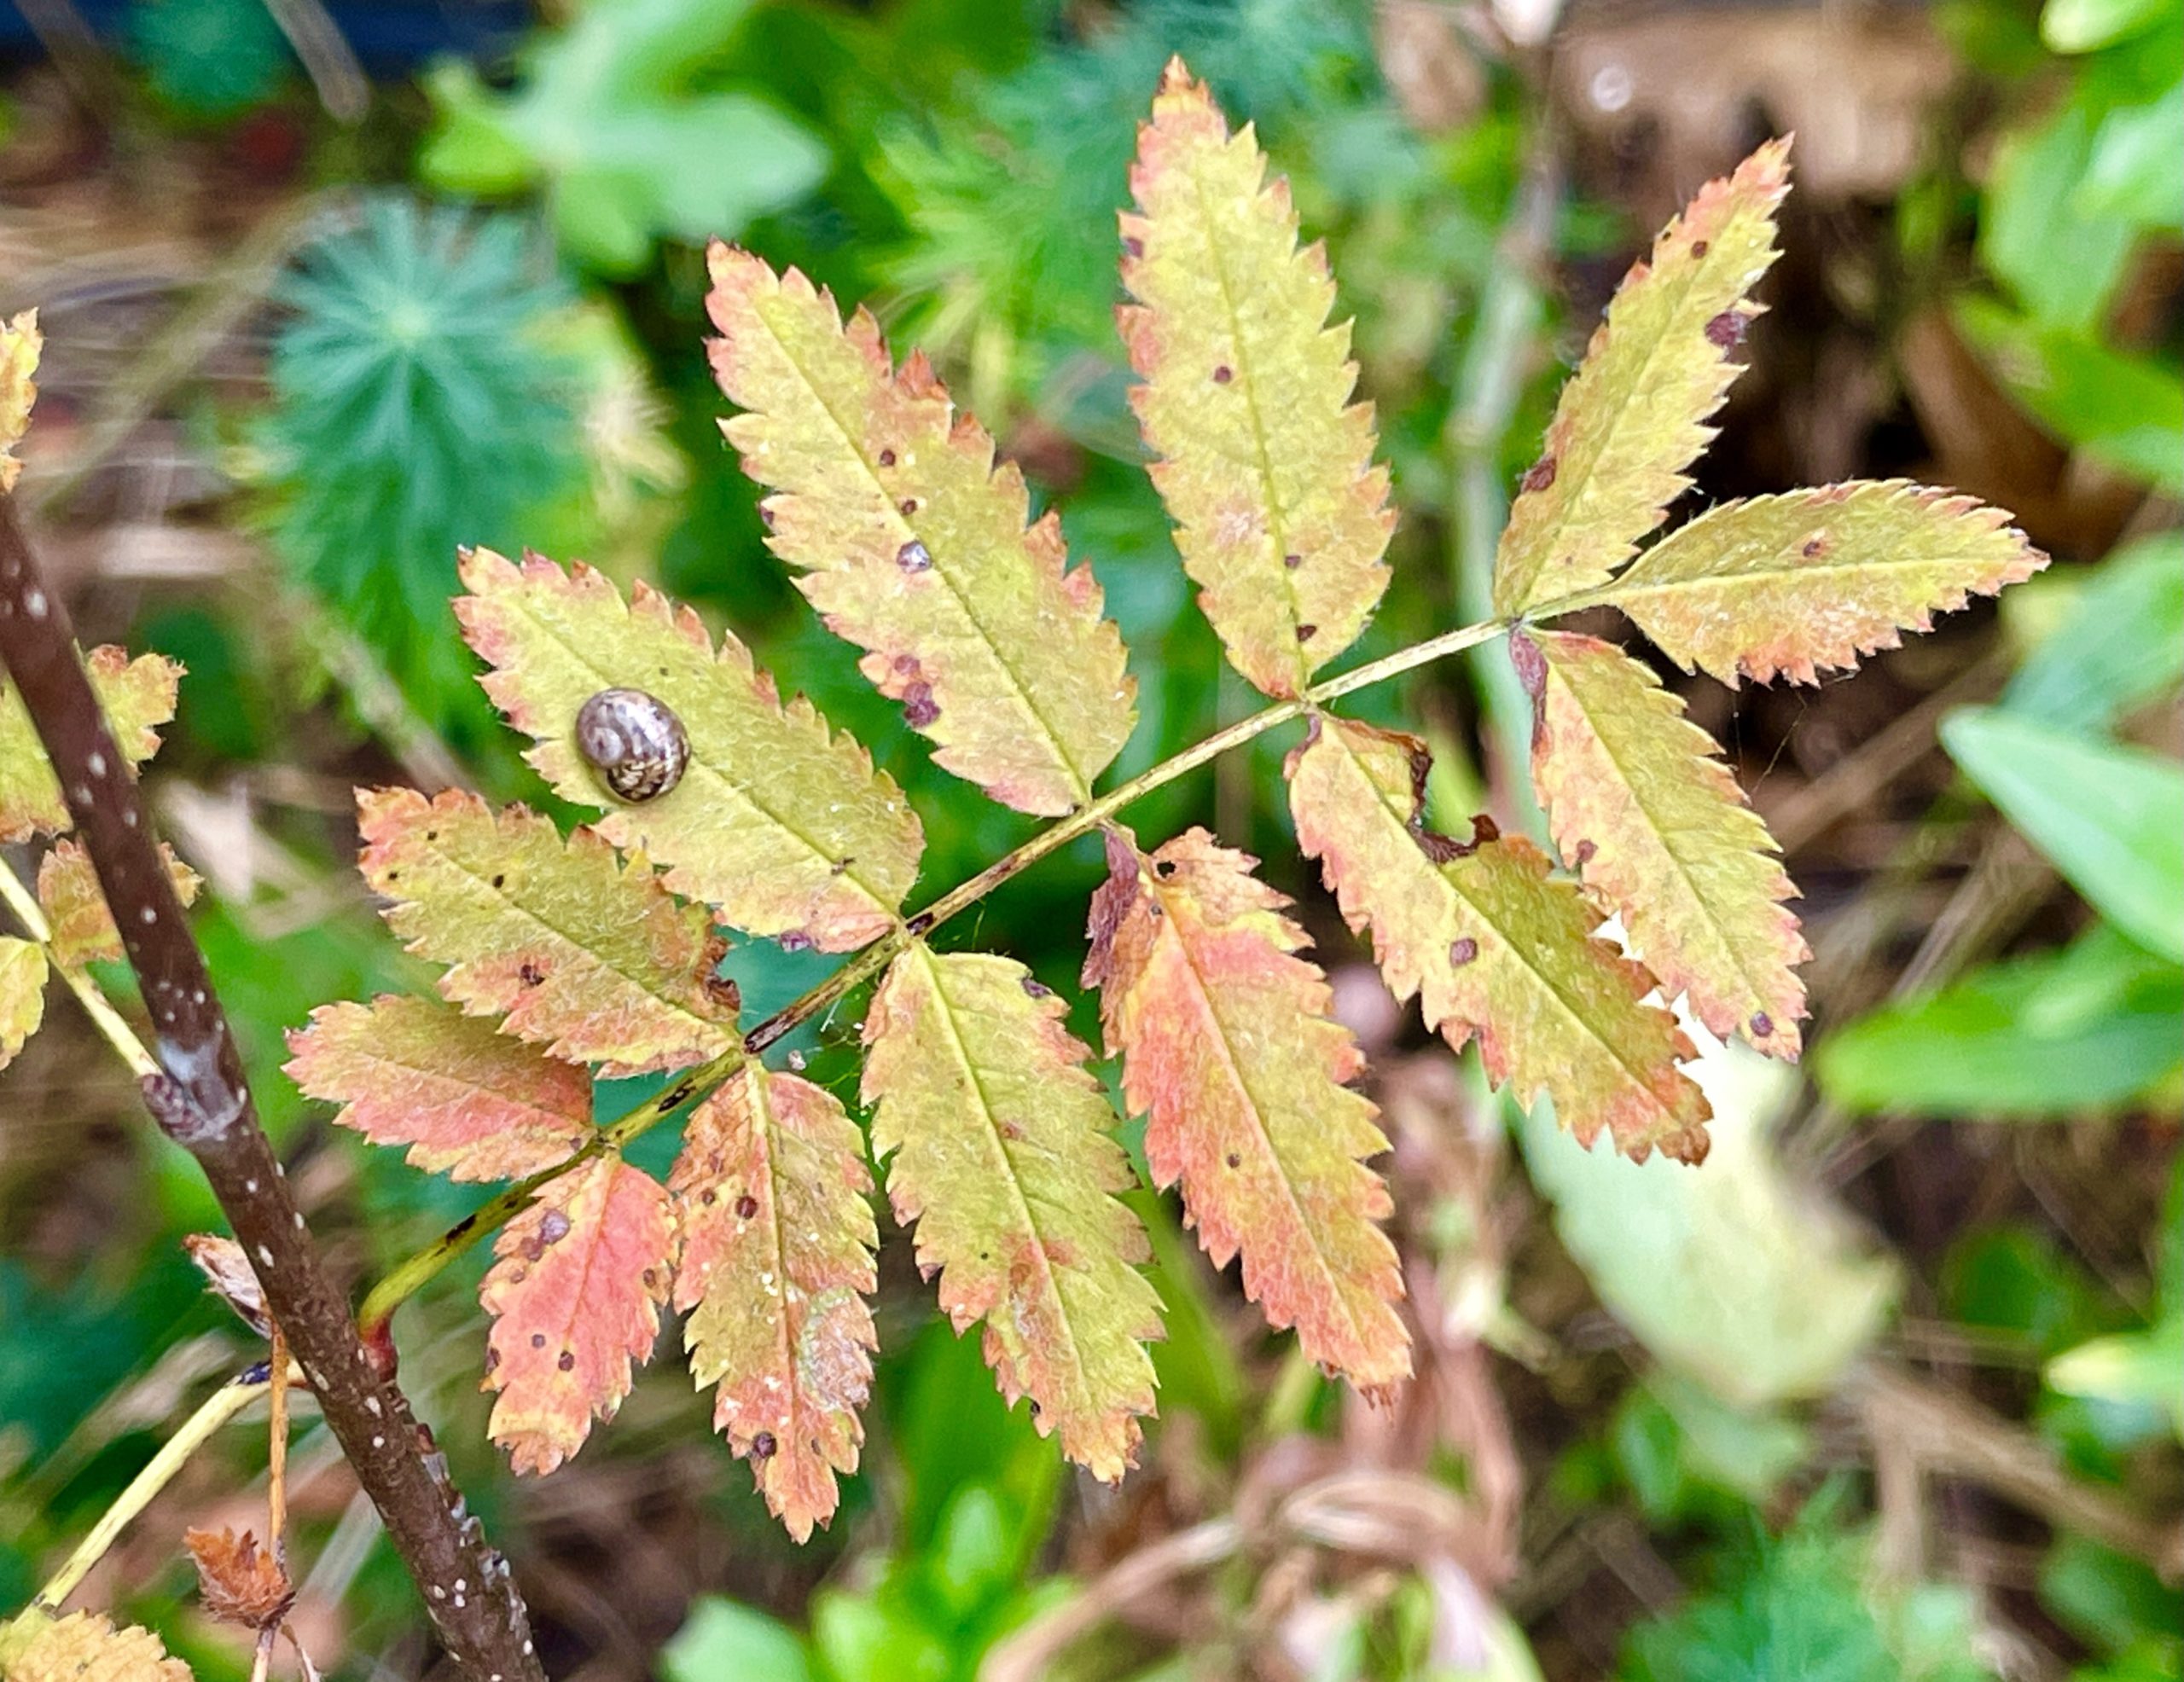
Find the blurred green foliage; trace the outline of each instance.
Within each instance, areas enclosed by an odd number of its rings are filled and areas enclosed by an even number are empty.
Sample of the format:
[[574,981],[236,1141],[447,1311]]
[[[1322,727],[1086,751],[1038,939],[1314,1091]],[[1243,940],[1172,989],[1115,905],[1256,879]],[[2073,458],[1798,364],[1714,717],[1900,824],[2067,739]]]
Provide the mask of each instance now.
[[[516,89],[504,94],[487,88],[466,63],[443,64],[429,84],[440,123],[418,159],[421,177],[444,189],[489,198],[538,190],[550,206],[562,252],[578,264],[614,276],[635,276],[648,264],[655,239],[734,238],[754,217],[798,200],[825,175],[828,149],[819,137],[751,90],[752,64],[735,65],[731,49],[750,9],[748,0],[591,0],[564,29],[543,31],[522,54]],[[733,78],[741,69],[743,87],[720,87],[715,72]]]

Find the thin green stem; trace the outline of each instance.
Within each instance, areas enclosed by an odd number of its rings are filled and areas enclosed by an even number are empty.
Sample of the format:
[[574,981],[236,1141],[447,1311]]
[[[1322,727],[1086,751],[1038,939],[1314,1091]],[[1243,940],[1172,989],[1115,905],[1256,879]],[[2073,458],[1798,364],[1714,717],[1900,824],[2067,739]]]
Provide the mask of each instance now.
[[32,1605],[55,1613],[126,1527],[165,1488],[190,1457],[224,1426],[270,1391],[270,1380],[253,1376],[262,1368],[230,1381],[210,1395],[125,1487],[55,1574],[38,1591]]
[[[1340,698],[1485,642],[1506,631],[1509,621],[1492,618],[1443,634],[1317,684],[1298,699],[1278,702],[1216,733],[1058,821],[932,903],[852,958],[832,976],[750,1030],[739,1045],[676,1079],[663,1091],[607,1126],[566,1160],[508,1188],[384,1276],[365,1297],[358,1321],[368,1344],[382,1337],[395,1309],[453,1261],[525,1209],[542,1187],[605,1152],[616,1151],[725,1081],[745,1064],[880,974],[906,946],[982,900],[996,887],[1103,824],[1135,802],[1266,732]],[[1549,606],[1530,617],[1547,617],[1558,610]]]
[[64,966],[55,959],[52,946],[52,932],[34,892],[19,878],[12,867],[0,862],[0,896],[31,938],[45,949],[49,962],[76,996],[86,1013],[133,1074],[141,1080],[158,1072],[159,1066],[137,1035],[107,998],[98,984],[82,966]]

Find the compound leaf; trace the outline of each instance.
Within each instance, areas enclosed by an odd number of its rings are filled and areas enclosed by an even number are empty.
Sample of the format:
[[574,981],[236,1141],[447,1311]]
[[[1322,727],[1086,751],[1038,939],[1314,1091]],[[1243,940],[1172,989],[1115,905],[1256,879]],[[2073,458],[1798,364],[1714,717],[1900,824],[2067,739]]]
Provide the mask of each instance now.
[[493,813],[476,795],[450,790],[430,800],[412,789],[360,791],[361,871],[372,889],[393,901],[385,915],[411,952],[450,966],[439,983],[443,995],[473,1015],[506,1012],[502,1030],[545,1045],[551,1054],[622,1075],[682,1067],[709,1059],[730,1044],[735,1012],[732,991],[714,973],[725,947],[700,907],[679,905],[640,855],[624,863],[596,833],[579,827],[565,841],[549,821],[519,804]]
[[1706,424],[1742,368],[1734,356],[1759,306],[1746,296],[1775,259],[1774,214],[1788,188],[1788,140],[1763,145],[1729,177],[1706,184],[1625,276],[1579,368],[1562,391],[1541,457],[1525,476],[1498,547],[1493,594],[1496,612],[1510,616],[1606,582],[1691,482],[1685,472],[1715,435]]
[[584,1070],[498,1032],[492,1024],[427,999],[383,995],[369,1006],[341,1001],[315,1009],[307,1027],[288,1035],[292,1059],[283,1070],[308,1097],[342,1105],[334,1119],[380,1146],[406,1146],[410,1165],[461,1180],[517,1180],[566,1160],[593,1135],[591,1084]]
[[939,1301],[959,1331],[983,1318],[985,1354],[1006,1398],[1031,1397],[1042,1435],[1059,1430],[1064,1453],[1106,1481],[1116,1481],[1133,1460],[1140,1417],[1153,1409],[1153,1368],[1141,1340],[1159,1336],[1158,1296],[1135,1266],[1149,1250],[1139,1222],[1112,1194],[1130,1185],[1128,1162],[1107,1131],[1113,1116],[1085,1063],[1086,1048],[1065,1031],[1063,1004],[1018,964],[996,955],[932,953],[920,942],[897,958],[876,992],[867,1017],[863,1098],[876,1106],[870,1128],[874,1154],[888,1157],[889,1196],[903,1225],[915,1221],[919,1264],[940,1273]]
[[1123,283],[1139,304],[1122,308],[1118,321],[1140,385],[1131,394],[1147,442],[1159,457],[1150,472],[1176,525],[1176,543],[1233,664],[1267,694],[1294,697],[1315,670],[1352,643],[1380,598],[1389,573],[1383,556],[1394,525],[1386,469],[1375,464],[1372,407],[1350,402],[1356,379],[1347,323],[1327,326],[1336,293],[1321,244],[1298,249],[1298,224],[1286,179],[1265,183],[1266,161],[1249,126],[1233,136],[1209,92],[1175,59],[1165,72],[1130,180],[1141,213],[1123,215]]
[[191,1672],[183,1661],[168,1656],[158,1635],[134,1625],[117,1628],[102,1615],[80,1611],[58,1619],[33,1607],[0,1627],[0,1673],[9,1682],[190,1682]]
[[13,451],[26,432],[38,389],[33,379],[41,357],[43,342],[34,309],[0,323],[0,493],[13,492],[23,464]]
[[1901,481],[1854,481],[1721,505],[1677,530],[1623,572],[1604,594],[1686,670],[1699,667],[1727,683],[1786,676],[1794,682],[1816,683],[1821,669],[1855,667],[1862,655],[1899,645],[1902,629],[1926,630],[1935,612],[1961,608],[1973,594],[1991,594],[2040,571],[2048,562],[2002,512],[1970,498]]
[[839,1503],[835,1474],[856,1470],[863,1436],[860,1411],[870,1394],[876,1333],[866,1297],[875,1287],[876,1231],[862,1136],[839,1102],[822,1087],[749,1063],[694,1112],[671,1182],[682,1243],[674,1306],[689,1314],[683,1331],[693,1375],[700,1384],[716,1384],[715,1425],[750,1463],[769,1507],[799,1542],[830,1519]]
[[43,1023],[49,967],[44,948],[37,942],[0,935],[0,1070],[10,1063]]
[[1547,858],[1523,838],[1496,838],[1482,821],[1479,839],[1464,845],[1424,830],[1419,821],[1427,751],[1415,738],[1324,716],[1287,766],[1300,847],[1318,861],[1352,929],[1370,929],[1380,967],[1398,999],[1420,995],[1426,1018],[1458,1049],[1476,1035],[1488,1076],[1526,1103],[1542,1090],[1554,1099],[1560,1121],[1588,1146],[1604,1127],[1623,1153],[1641,1161],[1653,1150],[1694,1163],[1705,1156],[1707,1105],[1699,1088],[1676,1065],[1693,1050],[1669,1012],[1642,1001],[1655,977],[1594,933],[1601,919],[1574,884],[1550,878]]
[[[132,765],[140,764],[159,750],[157,728],[172,717],[183,667],[157,654],[145,654],[133,661],[119,647],[102,645],[85,656],[84,663],[118,748]],[[73,826],[62,793],[21,699],[11,683],[0,676],[0,844],[21,842],[40,833],[57,834]],[[44,599],[35,589],[29,599],[35,603]]]
[[1298,955],[1306,937],[1282,912],[1288,902],[1251,874],[1255,861],[1194,828],[1146,856],[1119,831],[1108,834],[1109,878],[1094,898],[1086,983],[1100,986],[1107,1047],[1122,1056],[1127,1103],[1148,1118],[1144,1147],[1156,1184],[1182,1186],[1185,1210],[1217,1266],[1241,1254],[1244,1289],[1276,1328],[1294,1325],[1305,1354],[1370,1393],[1386,1389],[1410,1373],[1408,1334],[1392,1304],[1403,1294],[1397,1255],[1378,1223],[1392,1211],[1385,1184],[1364,1163],[1388,1148],[1372,1102],[1347,1086],[1365,1066],[1350,1032],[1330,1018],[1331,994],[1319,969]]
[[[40,861],[37,886],[38,896],[49,925],[50,957],[57,966],[72,969],[95,961],[116,961],[124,956],[123,943],[88,856],[75,840],[64,838],[56,843]],[[202,879],[163,842],[159,848],[180,902],[186,906],[194,902]]]
[[1774,856],[1774,844],[1708,734],[1685,718],[1681,702],[1645,667],[1613,646],[1588,636],[1536,630],[1513,637],[1512,656],[1536,703],[1532,774],[1563,856],[1622,918],[1634,952],[1656,973],[1670,997],[1686,993],[1692,1013],[1717,1036],[1742,1035],[1759,1050],[1790,1061],[1799,1056],[1805,994],[1792,967],[1811,955],[1786,903],[1796,891]]
[[[605,809],[596,826],[619,847],[642,850],[665,867],[669,888],[718,907],[726,922],[759,936],[792,936],[828,950],[851,950],[886,931],[915,879],[923,839],[920,822],[892,780],[874,771],[866,751],[847,734],[836,734],[801,695],[782,705],[773,682],[733,635],[723,635],[717,656],[700,620],[639,582],[626,605],[612,581],[580,563],[566,572],[546,558],[527,555],[520,566],[487,549],[465,554],[460,572],[469,594],[455,603],[468,641],[493,668],[481,682],[514,726],[538,741],[526,757],[565,800]],[[691,749],[688,770],[675,789],[641,804],[624,804],[603,788],[574,745],[575,719],[586,699],[606,687],[638,687],[669,706],[682,724]]]
[[969,416],[960,417],[921,352],[895,373],[875,322],[860,309],[845,327],[832,298],[793,269],[779,276],[756,256],[716,243],[711,252],[712,362],[722,392],[747,411],[722,422],[748,474],[774,492],[764,503],[774,551],[802,571],[797,583],[833,629],[866,651],[860,669],[936,746],[936,762],[1021,811],[1058,815],[1081,803],[1129,736],[1136,716],[1124,650],[1089,566],[1070,570],[1059,520],[1050,513],[1031,524],[1022,473],[1009,462],[996,467],[993,439]]
[[508,1451],[517,1472],[549,1473],[582,1447],[594,1418],[611,1419],[632,1384],[632,1364],[650,1358],[674,1258],[675,1232],[667,1192],[656,1180],[609,1152],[549,1183],[495,1243],[496,1262],[481,1284],[480,1301],[492,1320],[484,1388],[499,1392],[490,1417],[490,1435]]

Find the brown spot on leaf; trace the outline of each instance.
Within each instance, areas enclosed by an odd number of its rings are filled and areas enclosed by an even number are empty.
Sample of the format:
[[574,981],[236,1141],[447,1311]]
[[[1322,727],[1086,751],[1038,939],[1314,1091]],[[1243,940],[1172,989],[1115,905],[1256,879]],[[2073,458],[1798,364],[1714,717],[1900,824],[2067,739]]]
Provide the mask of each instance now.
[[800,929],[792,929],[782,932],[777,938],[777,942],[784,952],[799,953],[813,950],[816,942],[807,931]]
[[891,449],[884,449],[879,452],[878,465],[882,467],[892,467],[896,465],[897,458],[896,452]]
[[922,505],[917,497],[909,497],[902,500],[898,505],[898,510],[905,517],[915,514]]
[[543,1332],[534,1332],[530,1338],[531,1346],[535,1349],[543,1349],[545,1346],[547,1339]]
[[1707,254],[1710,248],[1710,242],[1703,238],[1694,241],[1692,246],[1692,254],[1694,258],[1702,258]]
[[1774,1031],[1774,1025],[1769,1015],[1763,1011],[1754,1014],[1750,1020],[1750,1027],[1754,1038],[1764,1038],[1770,1036]]
[[1240,1167],[1240,1157],[1239,1153],[1232,1151],[1228,1153],[1225,1157],[1226,1166],[1233,1169]]
[[1555,481],[1558,469],[1557,460],[1553,455],[1542,457],[1526,471],[1520,482],[1520,491],[1526,494],[1542,492],[1552,487]]
[[1296,629],[1296,639],[1300,645],[1309,641],[1316,635],[1317,628],[1314,624],[1300,624]]
[[534,989],[541,985],[546,978],[544,972],[533,961],[526,960],[520,966],[518,975],[519,983],[525,989]]
[[902,545],[896,558],[898,567],[906,573],[917,574],[931,570],[933,564],[932,558],[926,545],[920,540],[914,537]]
[[1132,258],[1139,258],[1143,257],[1145,249],[1142,240],[1136,236],[1125,236],[1123,241],[1123,247],[1126,254]]
[[572,1371],[576,1363],[573,1353],[565,1348],[557,1358],[557,1368],[563,1372]]
[[1053,989],[1028,974],[1020,977],[1020,984],[1023,991],[1029,996],[1035,999],[1043,999],[1053,996]]
[[1230,383],[1234,377],[1233,369],[1227,365],[1223,364],[1216,366],[1212,372],[1212,379],[1216,384],[1226,386]]
[[1721,312],[1710,319],[1704,328],[1705,336],[1710,343],[1724,351],[1731,350],[1741,344],[1747,328],[1747,319],[1743,313],[1733,308]]
[[777,1450],[776,1439],[771,1432],[761,1430],[751,1440],[750,1458],[762,1461],[770,1459]]
[[940,716],[940,710],[929,684],[921,680],[908,684],[903,690],[902,699],[905,721],[914,728],[925,728],[935,722]]
[[1283,562],[1286,568],[1292,571],[1300,568],[1304,559],[1301,554],[1293,552],[1284,554]]
[[1583,838],[1577,844],[1573,855],[1576,864],[1581,868],[1590,862],[1597,853],[1597,846],[1590,838]]
[[1801,547],[1800,554],[1806,559],[1814,559],[1821,555],[1827,550],[1828,542],[1824,533],[1808,539]]
[[1452,967],[1461,967],[1476,960],[1478,953],[1478,941],[1471,937],[1462,937],[1452,942],[1449,954],[1449,960]]
[[1511,662],[1527,694],[1537,702],[1542,695],[1546,675],[1544,658],[1537,647],[1529,637],[1518,634],[1511,636],[1508,646]]
[[735,1213],[739,1218],[746,1221],[754,1218],[758,1213],[759,1206],[756,1198],[747,1192],[739,1197],[735,1206]]

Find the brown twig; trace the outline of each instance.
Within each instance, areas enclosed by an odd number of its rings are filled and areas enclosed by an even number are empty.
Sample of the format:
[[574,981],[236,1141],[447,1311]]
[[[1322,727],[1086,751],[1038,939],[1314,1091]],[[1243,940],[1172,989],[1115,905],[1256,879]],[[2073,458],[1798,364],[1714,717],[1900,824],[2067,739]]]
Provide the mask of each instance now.
[[360,1484],[375,1505],[450,1656],[476,1682],[544,1682],[530,1638],[527,1614],[504,1562],[486,1543],[398,1387],[369,1360],[344,1297],[329,1279],[256,1114],[231,1035],[156,846],[136,783],[107,726],[81,664],[65,605],[49,593],[9,502],[0,500],[0,653],[47,751],[151,1012],[159,1070],[141,1082],[145,1103],[161,1128],[196,1158],[258,1279],[270,1314],[282,1329]]

